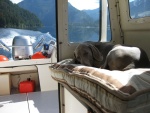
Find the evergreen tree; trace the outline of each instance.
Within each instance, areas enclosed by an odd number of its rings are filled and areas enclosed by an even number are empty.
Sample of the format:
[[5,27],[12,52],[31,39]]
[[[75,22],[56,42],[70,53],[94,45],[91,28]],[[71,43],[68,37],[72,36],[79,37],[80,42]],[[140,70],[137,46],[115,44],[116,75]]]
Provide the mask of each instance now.
[[32,13],[31,13],[28,11],[19,7],[17,4],[13,4],[11,1],[7,0],[0,0],[0,27],[6,27],[21,28],[26,29],[24,28],[32,29],[36,29],[42,27],[42,23],[41,22],[38,18],[37,16]]

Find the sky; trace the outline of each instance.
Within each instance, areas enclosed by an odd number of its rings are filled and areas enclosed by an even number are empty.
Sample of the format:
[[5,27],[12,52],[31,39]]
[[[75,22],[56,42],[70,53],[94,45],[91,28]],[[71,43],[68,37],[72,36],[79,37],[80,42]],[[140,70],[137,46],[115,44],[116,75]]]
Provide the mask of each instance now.
[[[99,7],[99,2],[96,2],[100,0],[69,0],[67,1],[71,3],[71,5],[72,5],[78,9],[80,10],[87,9],[95,9]],[[14,3],[18,3],[24,0],[9,0],[12,1]]]
[[[73,6],[80,10],[87,9],[94,9],[99,8],[99,1],[101,0],[68,0],[68,2],[70,2],[72,6]],[[135,1],[133,0],[129,0],[129,2]]]
[[99,8],[99,0],[69,0],[67,1],[71,3],[70,4],[80,10],[87,9],[94,9]]
[[[71,5],[80,10],[89,9],[95,9],[99,7],[99,0],[68,0],[69,3],[71,3]],[[12,1],[14,3],[18,3],[24,0],[9,0]],[[130,0],[130,2],[132,1],[134,0]]]
[[16,4],[24,0],[9,0],[13,2],[13,3],[17,3]]

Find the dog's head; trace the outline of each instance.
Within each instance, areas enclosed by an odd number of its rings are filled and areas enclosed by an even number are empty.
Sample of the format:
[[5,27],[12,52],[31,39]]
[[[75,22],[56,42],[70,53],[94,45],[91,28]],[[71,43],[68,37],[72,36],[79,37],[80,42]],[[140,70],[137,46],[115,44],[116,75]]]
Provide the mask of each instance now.
[[78,45],[75,50],[74,53],[75,58],[75,62],[78,63],[88,66],[94,66],[95,68],[95,64],[93,63],[97,62],[101,62],[103,60],[103,56],[100,52],[94,45],[86,43],[81,43],[83,44]]

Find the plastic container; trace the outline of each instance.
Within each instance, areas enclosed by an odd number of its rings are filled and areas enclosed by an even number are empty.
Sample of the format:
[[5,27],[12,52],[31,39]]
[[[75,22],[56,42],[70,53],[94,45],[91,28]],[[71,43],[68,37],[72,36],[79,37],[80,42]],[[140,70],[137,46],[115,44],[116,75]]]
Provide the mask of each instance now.
[[33,80],[28,79],[28,80],[20,82],[19,87],[19,92],[22,93],[34,92],[35,90],[35,81]]

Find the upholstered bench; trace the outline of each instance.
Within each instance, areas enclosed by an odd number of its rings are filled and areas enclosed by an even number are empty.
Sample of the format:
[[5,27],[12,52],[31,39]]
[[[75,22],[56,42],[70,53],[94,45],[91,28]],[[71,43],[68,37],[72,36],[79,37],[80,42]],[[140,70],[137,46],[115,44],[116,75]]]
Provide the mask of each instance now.
[[100,113],[100,112],[105,113],[150,113],[150,69],[146,69],[142,68],[138,69],[132,69],[125,71],[118,71],[116,70],[112,71],[104,69],[97,68],[85,66],[77,64],[74,64],[73,60],[71,59],[67,59],[57,63],[50,67],[51,73],[52,78],[57,81],[61,84],[65,85],[71,92],[76,94],[76,95],[80,96],[81,100],[91,107],[95,112]]

